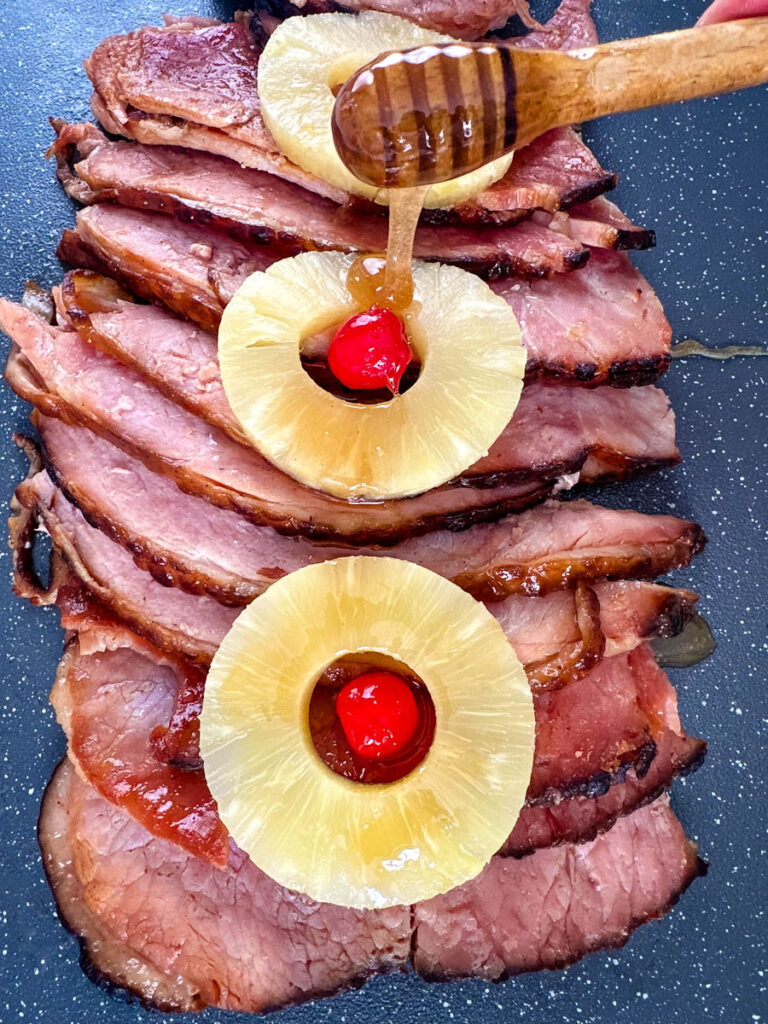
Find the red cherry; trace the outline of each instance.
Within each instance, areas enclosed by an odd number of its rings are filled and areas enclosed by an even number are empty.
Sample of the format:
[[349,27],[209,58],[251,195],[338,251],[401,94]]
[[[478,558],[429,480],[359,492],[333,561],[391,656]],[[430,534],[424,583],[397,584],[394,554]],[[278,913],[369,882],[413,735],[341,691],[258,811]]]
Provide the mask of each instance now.
[[412,357],[402,321],[392,311],[374,305],[367,310],[352,317],[338,329],[331,342],[328,355],[329,366],[332,372],[345,387],[357,390],[371,390],[387,388],[395,395],[398,391],[401,379]]
[[377,760],[391,757],[401,751],[413,737],[419,723],[419,709],[413,693],[407,683],[395,674],[385,671],[371,671],[351,680],[342,688],[337,697],[336,710],[350,746],[360,756]]

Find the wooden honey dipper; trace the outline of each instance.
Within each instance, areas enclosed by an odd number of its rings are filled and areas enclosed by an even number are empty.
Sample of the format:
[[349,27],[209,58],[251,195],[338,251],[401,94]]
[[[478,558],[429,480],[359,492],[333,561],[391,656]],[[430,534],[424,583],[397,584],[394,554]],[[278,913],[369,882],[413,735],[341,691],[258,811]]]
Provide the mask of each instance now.
[[492,42],[431,44],[406,51],[385,53],[355,73],[339,90],[333,112],[333,136],[340,158],[360,180],[377,187],[413,188],[454,178],[526,144],[549,129],[606,115],[741,89],[768,81],[768,16],[626,40],[570,52],[524,50]]

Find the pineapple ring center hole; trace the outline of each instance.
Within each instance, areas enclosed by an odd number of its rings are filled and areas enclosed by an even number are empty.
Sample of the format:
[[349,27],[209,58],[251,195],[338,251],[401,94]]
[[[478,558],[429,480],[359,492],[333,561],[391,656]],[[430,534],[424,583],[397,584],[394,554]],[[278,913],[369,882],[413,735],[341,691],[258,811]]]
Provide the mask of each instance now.
[[[352,781],[364,784],[383,784],[396,782],[413,772],[424,760],[433,742],[436,723],[435,707],[426,684],[401,661],[375,652],[358,652],[337,659],[325,668],[317,680],[311,695],[308,710],[310,735],[316,752],[323,763],[333,772]],[[415,697],[419,713],[419,723],[413,737],[402,750],[389,759],[374,760],[362,757],[353,750],[348,741],[336,710],[336,701],[339,691],[351,680],[374,669],[392,672],[406,682]]]
[[[332,338],[342,324],[338,323],[301,341],[301,364],[304,371],[318,387],[335,397],[357,404],[374,405],[392,401],[392,395],[388,389],[373,390],[349,389],[336,378],[328,365],[328,352]],[[405,394],[417,382],[423,368],[414,344],[410,339],[413,357],[400,382],[399,395]]]

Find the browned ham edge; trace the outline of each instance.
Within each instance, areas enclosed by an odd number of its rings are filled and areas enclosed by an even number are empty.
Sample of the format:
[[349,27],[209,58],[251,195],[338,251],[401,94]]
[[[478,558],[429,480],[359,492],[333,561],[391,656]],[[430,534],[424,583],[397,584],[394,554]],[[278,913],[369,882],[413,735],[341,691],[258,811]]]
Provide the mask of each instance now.
[[[107,201],[142,210],[152,210],[218,229],[245,243],[282,245],[294,252],[310,249],[341,250],[347,252],[382,252],[387,246],[387,221],[383,216],[347,210],[292,183],[215,156],[171,147],[144,147],[133,142],[111,142],[95,126],[87,124],[68,125],[55,120],[58,138],[52,149],[57,158],[59,180],[72,197],[88,205]],[[478,229],[462,225],[422,225],[415,234],[414,257],[454,264],[492,280],[513,274],[542,278],[580,268],[590,254],[579,238],[581,222],[588,223],[588,214],[571,227],[564,213],[552,228],[536,219],[506,227]],[[587,236],[593,244],[621,238],[618,233],[603,235],[597,210],[598,226]]]
[[[638,583],[597,585],[593,590],[584,582],[572,582],[573,594],[555,594],[539,598],[512,595],[489,606],[526,667],[533,691],[554,689],[585,676],[606,654],[610,655],[631,650],[649,636],[671,635],[689,621],[697,598],[689,592]],[[167,587],[138,566],[128,551],[95,527],[56,489],[47,474],[32,468],[30,477],[16,488],[16,501],[25,519],[28,513],[48,531],[56,547],[90,593],[163,650],[207,664],[239,612],[239,606],[225,606],[210,597]],[[342,556],[351,551],[316,550],[313,561]],[[30,528],[15,527],[20,543],[30,544]],[[18,569],[22,581],[28,577],[28,563],[19,562]],[[444,571],[438,562],[433,569]]]
[[[317,560],[357,552],[375,553],[375,548],[353,548],[338,541],[320,546],[302,538],[285,538],[268,528],[255,526],[236,513],[219,508],[179,490],[171,479],[147,470],[144,464],[90,431],[41,416],[37,423],[49,472],[58,485],[91,523],[130,551],[139,566],[149,571],[158,581],[235,605],[246,603],[264,591],[272,581]],[[698,525],[671,517],[610,510],[581,501],[553,502],[511,519],[457,533],[443,530],[403,540],[386,552],[422,564],[453,579],[465,589],[487,600],[498,600],[515,593],[535,595],[599,579],[651,579],[670,570],[685,567],[705,542]]]
[[[43,859],[62,918],[78,936],[100,975],[152,999],[152,982],[165,977],[157,1001],[169,1009],[200,1009],[206,1005],[255,1012],[330,993],[378,971],[412,966],[430,979],[474,973],[490,979],[525,970],[566,965],[594,949],[621,946],[639,923],[661,916],[704,868],[667,804],[661,800],[622,819],[608,832],[575,853],[570,845],[543,851],[523,860],[495,859],[479,878],[446,895],[412,908],[363,914],[316,904],[274,886],[233,847],[229,869],[225,873],[198,863],[163,840],[153,838],[81,781],[66,763],[55,774],[44,799],[38,831]],[[189,916],[194,905],[184,881],[195,875],[195,891],[219,908],[219,915]],[[163,863],[162,878],[150,865]],[[237,887],[238,901],[227,894]],[[470,939],[469,918],[476,922]],[[316,965],[310,976],[305,963]]]
[[[544,479],[579,471],[584,480],[621,478],[642,471],[673,465],[680,459],[674,443],[674,418],[665,394],[653,388],[620,392],[609,388],[563,391],[531,384],[525,388],[511,422],[485,457],[456,478],[455,483],[473,486],[494,486],[540,477]],[[125,301],[112,281],[86,272],[71,272],[57,291],[58,312],[65,323],[76,328],[86,341],[149,378],[161,393],[228,433],[235,440],[249,444],[227,401],[218,367],[215,338],[152,308]],[[540,437],[545,437],[548,462],[544,461]]]
[[430,981],[469,976],[498,981],[527,970],[564,968],[592,950],[623,947],[633,929],[645,921],[662,916],[706,866],[698,859],[696,845],[687,840],[665,797],[621,819],[591,844],[574,849],[570,846],[547,849],[521,861],[495,857],[480,876],[464,886],[415,907],[414,967]]
[[454,482],[415,497],[376,503],[345,502],[301,486],[247,446],[241,445],[213,426],[163,397],[140,374],[98,351],[76,333],[49,326],[24,309],[0,299],[0,323],[20,348],[10,355],[5,375],[16,392],[43,412],[101,433],[151,468],[170,476],[184,489],[244,515],[256,523],[316,538],[345,538],[357,543],[390,542],[439,527],[463,528],[477,521],[489,521],[539,500],[561,475],[579,470],[582,481],[619,479],[650,468],[674,464],[680,459],[674,443],[674,420],[665,395],[654,389],[588,391],[532,386],[526,389],[514,417],[488,455]]
[[[150,832],[220,867],[226,866],[226,835],[205,782],[199,751],[198,721],[203,695],[203,677],[157,651],[116,623],[71,613],[72,597],[60,599],[63,623],[77,630],[60,665],[51,699],[69,744],[69,756],[82,776],[109,801],[124,808]],[[658,796],[678,775],[695,769],[705,754],[705,744],[684,735],[677,718],[675,692],[646,650],[607,662],[595,679],[587,680],[561,696],[535,698],[537,733],[533,778],[526,805],[501,854],[522,856],[549,845],[589,841],[619,818]],[[327,730],[316,733],[314,742],[328,764],[344,772],[344,751],[338,749],[338,737]],[[626,756],[625,741],[634,742],[641,754],[633,760]],[[577,773],[586,765],[594,772],[588,783]],[[544,620],[541,631],[551,632],[558,624]],[[650,735],[656,751],[653,757],[645,751]],[[569,745],[582,748],[582,758],[575,758]],[[586,787],[593,795],[567,796]]]
[[[625,254],[594,250],[587,266],[576,274],[562,275],[556,280],[511,280],[496,282],[493,287],[511,306],[520,323],[528,355],[527,378],[537,377],[590,386],[606,382],[619,386],[650,383],[668,368],[671,331],[657,296]],[[268,247],[250,247],[208,227],[178,223],[161,215],[99,203],[77,213],[77,230],[63,233],[58,255],[71,265],[104,272],[136,294],[198,324],[203,330],[215,333],[225,305],[248,275],[268,267],[278,255]]]
[[[278,151],[263,122],[257,93],[256,72],[260,48],[245,16],[232,23],[202,22],[196,18],[174,19],[161,28],[147,27],[102,41],[85,64],[94,89],[92,109],[107,131],[150,145],[178,146],[228,157],[241,166],[269,172],[342,204],[350,198],[343,190],[329,185],[287,161]],[[570,202],[585,202],[615,185],[615,176],[605,172],[571,129],[559,129],[519,152],[508,175],[456,212],[461,216],[493,222],[518,219],[537,207],[553,211]],[[549,24],[553,30],[516,42],[520,46],[568,45],[595,32],[585,8],[576,9],[577,0],[566,0]],[[574,25],[581,23],[592,28],[573,31]],[[216,76],[205,73],[209,67],[216,67]],[[444,211],[437,211],[437,220],[445,219]]]

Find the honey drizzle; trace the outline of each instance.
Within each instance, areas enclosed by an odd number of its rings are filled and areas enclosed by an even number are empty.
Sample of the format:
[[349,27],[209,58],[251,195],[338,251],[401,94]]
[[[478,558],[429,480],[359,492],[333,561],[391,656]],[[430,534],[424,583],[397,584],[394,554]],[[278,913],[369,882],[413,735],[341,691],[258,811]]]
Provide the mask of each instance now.
[[768,356],[768,348],[757,346],[734,345],[717,348],[708,347],[693,339],[686,339],[671,347],[671,358],[685,358],[691,356],[698,355],[717,360],[725,360],[737,357],[748,356]]
[[347,289],[363,310],[373,305],[383,306],[400,315],[413,303],[412,260],[416,229],[428,186],[411,189],[390,189],[388,245],[386,254],[369,254],[358,257],[350,267],[347,277]]

